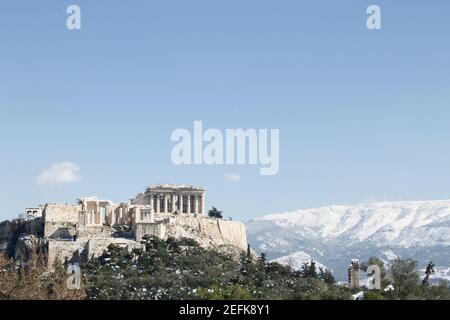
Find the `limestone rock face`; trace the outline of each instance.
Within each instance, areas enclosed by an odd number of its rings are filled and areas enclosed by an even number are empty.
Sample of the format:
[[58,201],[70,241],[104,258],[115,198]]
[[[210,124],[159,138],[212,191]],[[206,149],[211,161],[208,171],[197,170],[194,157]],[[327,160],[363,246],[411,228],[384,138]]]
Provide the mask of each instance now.
[[10,221],[5,221],[0,223],[0,250],[5,251],[7,250],[9,242],[13,234],[13,229],[12,222]]
[[207,248],[225,246],[235,247],[238,250],[247,250],[247,241],[245,224],[241,222],[223,220],[209,217],[202,215],[178,214],[165,219],[161,219],[151,223],[138,223],[136,226],[136,241],[140,241],[144,235],[154,236],[165,240],[169,237],[173,237],[177,239],[184,238],[188,238],[196,240],[202,247]]
[[[5,221],[0,223],[0,250],[8,250],[11,255],[15,255],[14,251],[18,243],[23,235],[30,235],[35,236],[35,238],[41,237],[43,233],[43,220],[40,218],[28,221],[18,219],[10,221]],[[20,247],[19,243],[19,250],[23,249],[23,247]]]
[[12,235],[13,226],[11,221],[5,221],[0,223],[0,241],[7,241]]
[[45,245],[45,241],[34,235],[30,235],[22,234],[18,239],[15,246],[15,251],[14,258],[17,260],[28,261],[32,253],[36,252],[43,251]]
[[18,219],[10,221],[8,220],[0,223],[0,242],[9,240],[15,236],[17,236],[22,233],[31,234],[41,236],[43,232],[43,221],[41,218],[37,218],[37,219],[29,221],[22,220]]
[[178,215],[172,222],[166,225],[166,233],[165,238],[172,236],[176,238],[191,238],[197,241],[201,246],[206,248],[222,246],[232,246],[244,251],[247,250],[247,241],[245,225],[244,223],[235,221],[229,221],[202,216],[182,215]]

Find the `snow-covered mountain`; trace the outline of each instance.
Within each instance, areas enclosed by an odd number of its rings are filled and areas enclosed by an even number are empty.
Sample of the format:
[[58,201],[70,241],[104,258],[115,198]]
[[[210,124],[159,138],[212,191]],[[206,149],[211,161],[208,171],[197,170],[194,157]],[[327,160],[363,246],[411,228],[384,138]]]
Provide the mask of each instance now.
[[387,261],[397,258],[412,258],[418,261],[419,268],[424,268],[429,261],[433,261],[439,269],[448,271],[440,274],[441,277],[450,279],[450,200],[434,201],[384,202],[345,206],[331,206],[263,216],[247,222],[247,230],[249,241],[254,249],[259,252],[267,252],[268,258],[280,261],[288,261],[293,264],[298,265],[305,261],[313,259],[333,270],[338,279],[345,280],[346,270],[352,258],[358,258],[361,262],[374,255]]

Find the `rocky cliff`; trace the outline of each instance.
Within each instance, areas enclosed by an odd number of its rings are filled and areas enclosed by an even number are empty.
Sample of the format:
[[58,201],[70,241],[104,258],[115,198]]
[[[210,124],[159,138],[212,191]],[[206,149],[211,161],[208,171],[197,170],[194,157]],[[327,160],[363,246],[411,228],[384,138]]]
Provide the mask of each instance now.
[[192,238],[205,247],[224,246],[233,246],[242,250],[247,250],[247,240],[245,224],[241,222],[210,218],[202,216],[203,217],[196,217],[189,215],[185,216],[179,216],[176,218],[174,223],[168,225],[167,232],[168,234],[177,238],[182,237]]
[[9,256],[15,257],[17,255],[15,253],[18,243],[23,235],[31,235],[37,237],[43,237],[43,220],[39,218],[34,220],[28,221],[18,219],[10,221],[5,221],[0,223],[0,248],[6,251]]

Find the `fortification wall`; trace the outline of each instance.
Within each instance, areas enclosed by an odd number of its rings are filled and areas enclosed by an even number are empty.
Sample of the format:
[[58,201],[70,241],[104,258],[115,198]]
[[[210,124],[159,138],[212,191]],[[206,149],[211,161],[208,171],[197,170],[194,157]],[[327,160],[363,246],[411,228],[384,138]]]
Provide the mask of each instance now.
[[110,244],[113,244],[118,246],[129,251],[135,248],[142,248],[143,246],[139,243],[133,240],[121,238],[107,238],[105,239],[90,239],[87,244],[86,248],[87,252],[86,251],[87,256],[85,256],[89,259],[97,257],[103,254],[103,252],[107,249]]
[[48,261],[49,265],[53,264],[57,258],[62,262],[75,260],[73,261],[78,262],[80,257],[86,256],[85,255],[86,246],[87,242],[85,241],[68,241],[52,240],[48,240]]
[[67,229],[67,232],[72,235],[76,233],[76,224],[78,223],[78,219],[79,213],[83,208],[79,205],[69,205],[49,204],[45,207],[43,217],[45,222],[44,229],[44,237],[50,237],[61,229]]
[[166,238],[166,224],[162,223],[138,223],[135,228],[135,237],[137,242],[140,242],[145,235],[152,236],[154,236],[162,239]]
[[169,236],[193,238],[203,246],[207,247],[223,245],[231,245],[242,250],[247,250],[247,240],[245,224],[237,221],[230,221],[219,219],[211,218],[201,215],[189,215],[181,214],[176,216],[175,222],[167,225],[166,235]]

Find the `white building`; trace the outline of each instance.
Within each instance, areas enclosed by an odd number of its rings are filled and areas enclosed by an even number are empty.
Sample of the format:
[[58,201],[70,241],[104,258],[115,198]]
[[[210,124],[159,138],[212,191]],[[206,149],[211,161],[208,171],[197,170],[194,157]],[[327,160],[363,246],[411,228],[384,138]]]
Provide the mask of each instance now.
[[44,207],[40,206],[36,208],[26,208],[23,215],[22,216],[23,219],[28,220],[33,220],[37,218],[41,218],[42,216],[43,208]]

